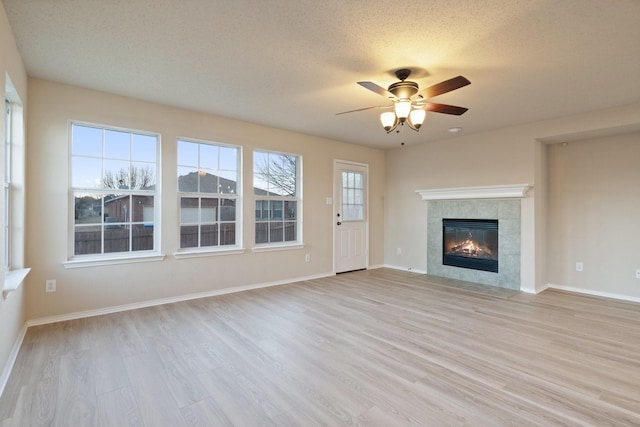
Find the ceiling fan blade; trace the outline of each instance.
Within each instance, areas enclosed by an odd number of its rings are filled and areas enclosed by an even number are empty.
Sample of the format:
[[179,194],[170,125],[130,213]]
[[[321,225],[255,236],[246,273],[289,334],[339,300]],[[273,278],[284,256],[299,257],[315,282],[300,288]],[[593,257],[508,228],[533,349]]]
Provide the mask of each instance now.
[[461,107],[443,104],[437,103],[432,103],[428,102],[423,104],[417,102],[416,105],[423,106],[425,107],[425,110],[433,112],[448,114],[455,115],[461,115],[468,111],[468,108]]
[[395,98],[395,96],[384,88],[372,82],[366,81],[362,81],[364,82],[356,82],[360,85],[365,88],[382,96],[390,98]]
[[352,110],[347,111],[338,113],[335,115],[339,115],[356,112],[369,110],[374,109],[390,108],[394,105],[392,103],[391,105],[381,106],[376,106],[368,107]]
[[470,84],[469,80],[462,76],[458,76],[448,80],[438,83],[422,90],[417,94],[425,98],[430,98],[455,90]]

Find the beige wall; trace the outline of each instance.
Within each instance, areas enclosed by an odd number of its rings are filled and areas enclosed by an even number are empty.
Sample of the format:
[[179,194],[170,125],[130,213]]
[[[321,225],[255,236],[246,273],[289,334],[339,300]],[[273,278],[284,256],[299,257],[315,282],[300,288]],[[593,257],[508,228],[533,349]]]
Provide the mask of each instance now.
[[[9,77],[21,100],[26,112],[27,78],[21,58],[16,46],[3,6],[0,3],[0,87],[3,102],[5,98],[6,77]],[[12,349],[20,334],[25,322],[25,299],[23,286],[9,295],[7,299],[0,297],[0,372],[5,368]],[[0,176],[4,176],[4,147],[0,152]],[[0,218],[4,224],[4,198],[0,197]],[[4,135],[4,114],[0,124],[0,134]],[[0,247],[0,259],[4,259],[4,246],[3,243]],[[0,227],[0,241],[4,241],[4,228]],[[4,136],[0,141],[4,144]],[[2,273],[0,281],[5,277]]]
[[[635,279],[635,270],[640,268],[640,166],[640,133],[622,135],[550,145],[548,152],[549,180],[548,219],[548,242],[547,261],[549,282],[554,285],[593,292],[634,297],[640,300],[640,279]],[[584,262],[584,272],[576,272],[576,262]]]
[[[31,190],[28,200],[27,262],[33,269],[27,281],[27,318],[33,319],[230,288],[329,274],[333,271],[332,206],[326,204],[326,197],[332,197],[333,159],[340,159],[370,164],[370,265],[383,264],[383,235],[384,151],[377,150],[222,118],[218,116],[173,108],[123,97],[35,79],[29,79],[29,147],[27,156],[29,168],[27,185]],[[122,265],[67,269],[62,264],[68,251],[69,217],[68,165],[69,149],[68,120],[75,120],[161,133],[161,178],[162,198],[161,249],[167,256],[163,261]],[[184,259],[175,259],[172,255],[179,247],[178,222],[178,206],[176,194],[176,141],[179,136],[239,145],[243,147],[244,219],[244,254]],[[253,253],[252,151],[256,148],[300,154],[303,159],[304,249]],[[57,293],[44,293],[45,279],[57,279]],[[311,254],[311,262],[305,263],[306,253]]]
[[[512,184],[528,184],[533,186],[522,203],[522,289],[531,292],[538,292],[546,288],[550,280],[546,265],[548,249],[546,223],[547,189],[550,185],[546,161],[547,143],[595,135],[602,135],[633,131],[640,128],[640,103],[628,106],[619,107],[517,126],[473,135],[463,135],[449,139],[419,145],[402,147],[387,151],[386,162],[385,237],[385,265],[421,271],[426,270],[427,215],[426,202],[422,201],[415,190],[427,189]],[[420,131],[428,132],[428,127]],[[599,287],[607,287],[601,282]]]

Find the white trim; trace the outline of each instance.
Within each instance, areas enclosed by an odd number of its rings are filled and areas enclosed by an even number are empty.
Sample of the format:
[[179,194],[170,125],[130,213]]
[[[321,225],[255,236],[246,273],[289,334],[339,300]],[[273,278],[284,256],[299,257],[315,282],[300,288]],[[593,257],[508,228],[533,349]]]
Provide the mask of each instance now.
[[305,247],[305,245],[301,243],[295,243],[290,244],[270,244],[262,246],[256,246],[252,248],[252,252],[266,252],[270,251],[289,250],[301,249]]
[[[153,197],[154,218],[153,249],[148,251],[160,256],[161,229],[162,185],[162,166],[161,159],[162,137],[161,133],[81,121],[77,120],[67,120],[67,145],[68,149],[67,160],[69,165],[73,165],[73,129],[74,125],[96,129],[102,132],[102,144],[104,144],[104,131],[113,131],[142,135],[156,138],[156,154],[154,162],[144,161],[143,163],[155,165],[155,186],[153,190],[131,189],[118,189],[117,192],[127,196],[145,195]],[[103,262],[91,255],[86,256],[97,262],[91,261],[87,262],[83,260],[85,256],[81,255],[81,259],[75,258],[75,223],[74,214],[75,210],[74,203],[75,193],[90,193],[105,195],[114,191],[114,189],[73,187],[73,168],[69,167],[67,171],[67,188],[69,196],[68,203],[67,260],[62,263],[65,268],[74,268],[137,262],[144,261],[121,261],[115,262],[111,261]],[[118,257],[113,257],[111,253],[100,259],[106,260],[127,256],[133,258],[138,258],[138,255],[133,255],[129,251]],[[122,221],[131,225],[136,225],[131,221]],[[104,160],[104,152],[99,159]],[[87,157],[82,154],[77,157]],[[128,162],[134,162],[131,157]],[[101,240],[104,242],[104,235]]]
[[15,290],[21,285],[28,274],[32,268],[24,268],[22,269],[10,270],[5,272],[4,277],[4,288],[2,294],[5,300],[11,292]]
[[640,297],[636,297],[625,295],[600,291],[581,288],[552,284],[548,284],[547,288],[560,290],[564,291],[577,293],[594,296],[609,298],[631,302],[640,303]]
[[294,283],[334,276],[334,272],[309,276],[255,284],[226,288],[204,292],[160,299],[152,300],[97,309],[71,313],[28,320],[26,323],[28,327],[53,323],[58,322],[120,312],[160,305],[222,295],[251,290]]
[[415,269],[411,267],[399,266],[384,264],[373,267],[369,267],[370,269],[375,268],[388,268],[396,270],[405,271],[420,274],[427,274],[426,270],[416,269]]
[[[202,191],[180,191],[178,187],[177,194],[180,207],[182,198],[215,199],[219,200],[224,199],[233,200],[235,204],[235,219],[232,221],[224,221],[226,223],[233,223],[236,229],[235,242],[232,249],[226,249],[226,254],[239,253],[244,253],[232,250],[238,248],[242,241],[242,218],[241,213],[242,209],[237,208],[242,206],[242,175],[243,151],[241,146],[213,141],[194,139],[186,137],[178,137],[176,146],[179,152],[180,142],[198,145],[198,165],[196,165],[198,171],[206,171],[200,168],[201,156],[200,146],[204,145],[216,148],[219,156],[220,148],[232,149],[236,151],[235,178],[236,187],[234,193],[221,193],[219,192],[209,193]],[[179,249],[173,254],[176,259],[200,257],[219,254],[210,252],[220,252],[224,249],[213,249],[207,246],[200,246],[196,248]],[[198,210],[198,217],[197,221],[188,223],[184,222],[182,216],[184,210],[181,206],[179,210],[179,228],[185,225],[196,226],[204,225],[201,216],[203,208],[201,206],[196,208],[190,208]],[[221,176],[221,172],[230,170],[222,170],[219,166],[215,169],[206,169],[214,173],[219,178],[228,179]],[[218,225],[222,222],[220,219],[221,216],[220,209],[223,206],[217,205],[217,217],[215,221]],[[180,164],[176,159],[176,165],[178,170],[182,167],[193,168],[194,165]],[[202,242],[199,237],[198,246]]]
[[511,198],[524,198],[527,191],[532,187],[527,184],[518,184],[516,185],[505,185],[487,186],[434,189],[414,190],[421,196],[422,200],[450,200],[473,199],[484,199],[488,198],[492,199]]
[[28,326],[27,326],[26,322],[21,329],[11,350],[8,357],[0,378],[0,398],[1,398],[9,378],[12,371],[20,349],[25,338]]
[[210,249],[200,249],[180,250],[173,253],[174,259],[184,259],[200,257],[217,256],[228,255],[241,254],[245,253],[245,248],[238,248],[234,247],[233,249]]
[[165,258],[165,254],[156,254],[132,255],[128,252],[126,257],[121,256],[105,257],[97,258],[93,257],[89,258],[78,258],[63,262],[63,266],[67,269],[101,266],[147,262],[161,261]]
[[[303,243],[304,239],[304,226],[303,222],[304,214],[304,182],[303,155],[258,148],[254,148],[252,156],[252,166],[255,170],[256,158],[256,153],[266,154],[268,156],[272,154],[280,156],[291,156],[296,158],[296,171],[295,175],[296,189],[296,196],[276,195],[255,195],[255,182],[253,182],[253,198],[251,202],[254,208],[254,214],[256,201],[283,201],[283,208],[285,202],[291,201],[296,203],[296,216],[295,221],[286,221],[295,223],[296,231],[296,240],[289,243],[255,243],[255,235],[254,242],[253,252],[259,252],[263,250],[262,248],[268,245],[281,246],[291,246],[297,244],[299,248],[304,247]],[[253,226],[259,223],[276,223],[284,221],[284,211],[282,221],[269,219],[261,221],[257,220],[254,215],[253,222]]]
[[364,163],[333,158],[332,183],[331,217],[332,225],[332,246],[333,268],[334,274],[337,270],[337,252],[336,247],[337,243],[337,217],[336,219],[337,210],[341,208],[339,201],[342,199],[342,195],[337,192],[338,183],[336,179],[336,172],[340,165],[351,166],[355,168],[360,168],[364,169],[365,177],[365,192],[364,196],[366,205],[365,214],[365,269],[371,268],[369,264],[370,258],[370,209],[371,204],[370,197],[370,167],[368,163]]
[[522,283],[526,282],[525,281],[522,275],[521,276],[520,282],[521,281],[520,291],[528,294],[532,294],[535,295],[540,293],[549,288],[548,284],[543,286],[542,288],[538,288],[537,286],[522,286]]

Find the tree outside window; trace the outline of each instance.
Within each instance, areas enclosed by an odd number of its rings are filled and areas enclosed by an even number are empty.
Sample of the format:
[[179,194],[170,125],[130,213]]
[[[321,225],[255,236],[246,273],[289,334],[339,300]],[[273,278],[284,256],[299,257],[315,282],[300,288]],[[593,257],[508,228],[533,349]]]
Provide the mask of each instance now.
[[158,234],[156,230],[157,194],[156,182],[159,136],[154,134],[98,126],[73,123],[71,127],[72,141],[71,184],[74,197],[73,222],[74,227],[73,256],[98,255],[118,253],[131,253],[156,250]]
[[300,186],[300,178],[301,156],[264,151],[254,151],[254,188],[255,210],[255,244],[274,244],[299,241],[300,237],[299,228],[299,212],[301,207]]

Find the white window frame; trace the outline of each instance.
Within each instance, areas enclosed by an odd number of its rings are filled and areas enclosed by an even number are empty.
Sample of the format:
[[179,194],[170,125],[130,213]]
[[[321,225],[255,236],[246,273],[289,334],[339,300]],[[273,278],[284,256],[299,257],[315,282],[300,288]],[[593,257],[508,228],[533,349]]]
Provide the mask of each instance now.
[[[302,224],[303,212],[303,201],[302,192],[303,184],[302,180],[303,174],[303,160],[302,155],[261,149],[258,149],[253,151],[253,176],[254,198],[253,202],[254,228],[254,246],[252,250],[256,252],[267,250],[276,250],[303,247],[303,228]],[[265,171],[260,172],[256,170],[256,154],[282,156],[295,157],[296,161],[295,182],[295,195],[284,195],[278,194],[267,189],[265,195],[256,193],[266,191],[255,181],[269,181],[268,177],[267,179],[260,178],[265,175],[271,175],[270,170],[265,173]],[[257,234],[256,230],[258,223],[279,223],[295,222],[295,240],[284,240],[284,235],[282,241],[270,241],[257,243]],[[263,203],[268,201],[269,205],[273,202],[281,202],[284,210],[284,206],[286,202],[295,202],[296,206],[295,221],[287,221],[283,212],[283,220],[259,219],[256,214],[256,207],[258,203]],[[266,237],[270,238],[270,232],[268,229]],[[270,213],[273,210],[269,207],[266,211]]]
[[[344,222],[355,221],[366,221],[365,215],[366,197],[365,176],[367,175],[363,172],[355,171],[343,171],[341,176],[342,180],[341,186],[342,194],[341,200],[342,204],[341,208],[342,216],[340,221]],[[356,185],[357,176],[361,176],[360,186]],[[351,175],[354,179],[348,179]],[[345,184],[345,173],[347,181]]]
[[11,249],[12,245],[11,226],[11,212],[12,206],[11,201],[12,199],[11,194],[12,190],[11,179],[11,158],[12,152],[11,148],[12,142],[12,102],[5,98],[5,120],[4,169],[4,225],[4,256],[3,265],[6,271],[10,270],[11,264]]
[[[161,140],[161,135],[153,132],[100,124],[78,121],[69,121],[69,245],[68,260],[62,264],[67,268],[88,267],[115,264],[156,261],[164,260],[164,254],[160,252],[161,232],[161,220],[160,216],[161,206],[161,164],[160,160]],[[104,216],[105,208],[105,199],[101,198],[100,221],[95,224],[101,228],[101,253],[81,254],[75,254],[75,233],[76,229],[75,216],[75,195],[90,194],[96,196],[107,196],[116,193],[130,199],[124,202],[122,208],[129,212],[131,208],[130,205],[136,196],[144,197],[148,196],[153,197],[153,242],[152,249],[146,250],[133,250],[133,228],[142,224],[145,228],[150,226],[144,220],[135,222],[130,215],[128,221],[118,222],[110,226],[115,227],[120,227],[131,230],[129,236],[129,250],[118,252],[105,252],[104,244],[105,240],[105,232],[109,225]],[[106,131],[129,133],[131,137],[137,135],[152,137],[156,139],[156,155],[155,162],[147,162],[155,166],[155,185],[153,189],[103,188],[73,186],[73,158],[88,158],[99,159],[102,164],[110,159],[105,157],[104,148],[105,135]],[[73,150],[74,137],[73,132],[74,126],[91,127],[102,131],[102,155],[98,157],[94,156],[74,155]],[[136,161],[130,155],[129,159],[122,161],[132,164]]]
[[[182,226],[197,226],[198,242],[196,246],[181,247],[173,254],[176,259],[215,255],[225,255],[239,253],[243,253],[242,242],[242,147],[234,145],[217,142],[180,137],[177,141],[176,148],[178,152],[177,160],[178,180],[180,179],[180,168],[190,169],[202,176],[212,175],[219,179],[223,173],[235,172],[235,191],[225,192],[220,191],[214,192],[201,191],[199,178],[196,191],[181,191],[179,180],[176,186],[178,190],[177,197],[179,211],[178,222],[178,242],[182,241]],[[236,160],[235,171],[221,167],[218,156],[218,167],[205,166],[201,151],[202,146],[217,148],[219,152],[223,148],[236,150]],[[179,147],[180,143],[194,144],[197,148],[197,164],[188,164],[181,162],[179,154]],[[213,245],[203,245],[201,239],[201,227],[208,225],[218,225],[217,244]],[[231,224],[235,225],[235,242],[231,244],[220,244],[221,239],[220,224]],[[231,221],[224,221],[221,216],[223,199],[235,201],[235,219]],[[214,209],[214,217],[212,221],[203,218],[202,200],[217,199],[217,205]],[[197,199],[199,205],[186,212],[182,207],[182,199]],[[195,213],[195,217],[186,217],[187,212],[191,214]],[[221,185],[218,181],[218,190]]]
[[4,299],[22,284],[30,269],[24,267],[25,223],[25,194],[24,190],[25,178],[25,161],[24,112],[20,98],[7,73],[5,79],[5,110],[4,123],[5,127],[4,138],[4,187],[3,214],[4,252],[3,262],[4,280],[0,286]]

